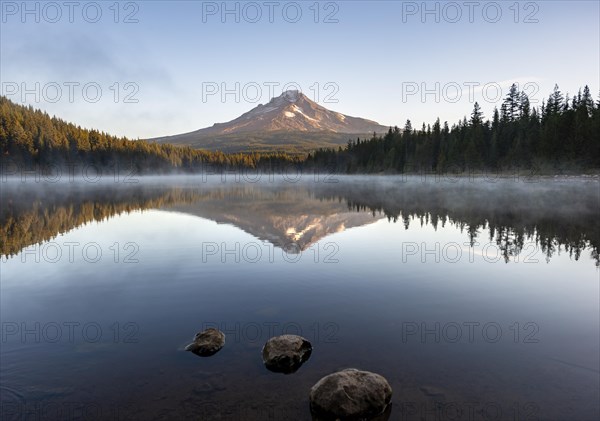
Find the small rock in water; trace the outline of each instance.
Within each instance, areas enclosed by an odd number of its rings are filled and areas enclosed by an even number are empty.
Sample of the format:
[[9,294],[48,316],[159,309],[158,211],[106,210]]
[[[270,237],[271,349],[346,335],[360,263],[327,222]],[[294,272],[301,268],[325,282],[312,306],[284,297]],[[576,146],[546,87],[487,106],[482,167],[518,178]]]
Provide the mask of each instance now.
[[312,387],[310,393],[310,404],[314,419],[319,420],[339,419],[346,420],[369,419],[388,419],[390,414],[390,403],[392,395],[391,387],[385,378],[377,374],[350,368],[325,376]]
[[264,346],[262,352],[264,365],[271,371],[288,374],[296,372],[310,357],[312,350],[312,346],[310,342],[301,336],[293,335],[281,335],[270,339]]
[[197,355],[205,357],[213,355],[219,351],[225,344],[225,336],[223,332],[213,328],[209,328],[196,334],[193,342],[186,346],[185,350],[190,351]]

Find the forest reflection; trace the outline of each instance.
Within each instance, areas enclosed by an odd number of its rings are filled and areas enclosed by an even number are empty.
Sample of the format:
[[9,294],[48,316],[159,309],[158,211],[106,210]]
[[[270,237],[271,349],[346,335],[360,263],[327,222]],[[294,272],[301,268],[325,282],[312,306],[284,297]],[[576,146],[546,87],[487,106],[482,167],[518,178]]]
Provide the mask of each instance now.
[[128,185],[92,185],[87,184],[34,186],[4,184],[0,204],[0,255],[14,256],[29,246],[49,241],[58,235],[92,222],[106,220],[114,216],[141,210],[157,209],[181,212],[233,225],[278,247],[294,242],[302,249],[333,233],[374,222],[382,218],[401,224],[408,230],[412,224],[429,225],[436,229],[449,225],[459,227],[473,246],[478,240],[496,242],[506,262],[520,254],[527,243],[534,242],[544,253],[547,259],[564,249],[576,261],[587,249],[598,267],[599,263],[600,228],[597,222],[597,211],[600,207],[597,180],[541,180],[535,183],[468,181],[449,183],[424,183],[417,181],[402,181],[393,177],[344,177],[335,183],[253,183],[240,184],[181,182],[144,182]]

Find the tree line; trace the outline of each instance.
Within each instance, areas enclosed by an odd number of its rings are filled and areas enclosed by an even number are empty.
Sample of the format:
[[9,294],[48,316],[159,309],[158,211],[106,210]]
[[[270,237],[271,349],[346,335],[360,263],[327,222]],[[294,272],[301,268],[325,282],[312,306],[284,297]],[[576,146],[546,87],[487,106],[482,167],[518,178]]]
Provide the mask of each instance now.
[[422,125],[421,129],[415,129],[408,119],[402,130],[398,127],[390,128],[387,134],[380,136],[375,134],[370,138],[348,142],[346,148],[334,149],[320,149],[308,157],[307,164],[347,173],[374,173],[381,172],[396,173],[429,171],[438,172],[459,172],[483,170],[500,170],[520,168],[534,168],[543,172],[553,172],[564,170],[600,169],[600,100],[594,102],[588,85],[571,98],[561,92],[557,84],[547,100],[543,101],[540,108],[532,107],[528,96],[513,84],[499,111],[496,107],[491,120],[485,120],[479,104],[475,103],[469,119],[465,116],[462,120],[450,126],[438,118],[433,125]]
[[266,153],[232,153],[214,152],[139,140],[130,140],[124,137],[116,137],[103,132],[83,128],[29,106],[15,104],[4,96],[0,96],[0,142],[1,162],[5,167],[14,166],[27,169],[62,167],[72,164],[91,165],[101,168],[118,168],[141,174],[145,173],[192,172],[204,170],[211,167],[218,169],[227,168],[251,168],[274,169],[287,165],[293,165],[302,161],[305,157],[287,153],[272,152]]

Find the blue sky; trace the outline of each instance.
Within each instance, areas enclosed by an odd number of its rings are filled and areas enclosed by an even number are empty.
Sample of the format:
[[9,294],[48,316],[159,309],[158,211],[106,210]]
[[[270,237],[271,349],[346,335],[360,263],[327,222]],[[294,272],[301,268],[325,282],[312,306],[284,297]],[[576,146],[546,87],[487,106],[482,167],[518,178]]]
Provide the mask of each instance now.
[[[572,94],[588,83],[596,99],[600,88],[600,10],[598,1],[481,2],[325,1],[226,2],[232,13],[222,16],[224,2],[167,1],[117,2],[76,2],[70,7],[62,2],[27,2],[25,12],[22,2],[1,1],[0,74],[2,93],[15,102],[29,104],[80,125],[134,138],[160,136],[190,131],[234,118],[261,103],[269,102],[269,92],[280,95],[284,86],[297,86],[310,98],[335,111],[375,120],[386,125],[402,125],[409,117],[415,126],[434,121],[437,116],[452,123],[469,114],[476,99],[488,117],[497,101],[506,94],[510,84],[517,81],[539,105],[557,82],[563,92]],[[221,97],[222,87],[238,94]],[[208,88],[219,89],[218,94],[208,95]],[[32,92],[23,96],[23,87]]]

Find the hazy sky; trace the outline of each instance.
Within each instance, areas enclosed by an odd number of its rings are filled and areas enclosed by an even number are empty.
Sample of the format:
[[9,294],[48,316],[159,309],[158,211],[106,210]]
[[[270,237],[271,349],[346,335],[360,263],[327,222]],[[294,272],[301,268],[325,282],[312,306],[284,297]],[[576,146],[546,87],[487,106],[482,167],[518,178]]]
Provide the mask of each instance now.
[[[281,93],[284,86],[298,87],[310,98],[335,111],[376,120],[382,124],[402,126],[409,117],[415,126],[435,121],[436,116],[453,123],[471,111],[473,99],[479,102],[488,118],[497,100],[505,96],[511,82],[519,82],[535,103],[547,97],[555,83],[571,95],[588,83],[596,99],[599,91],[600,11],[598,1],[479,2],[307,1],[290,2],[268,1],[246,2],[157,1],[119,2],[1,2],[0,59],[2,93],[15,102],[31,104],[76,124],[134,138],[176,134],[227,121]],[[230,92],[222,98],[223,88]]]

